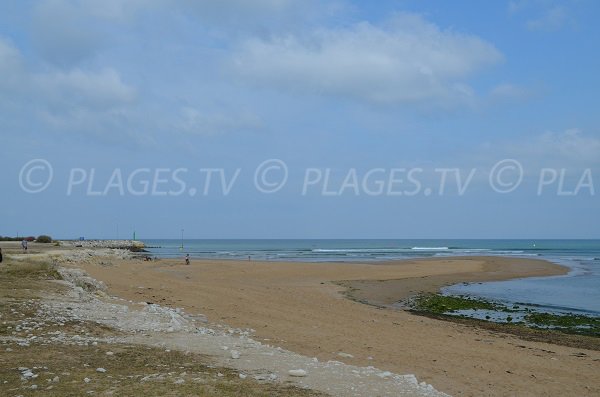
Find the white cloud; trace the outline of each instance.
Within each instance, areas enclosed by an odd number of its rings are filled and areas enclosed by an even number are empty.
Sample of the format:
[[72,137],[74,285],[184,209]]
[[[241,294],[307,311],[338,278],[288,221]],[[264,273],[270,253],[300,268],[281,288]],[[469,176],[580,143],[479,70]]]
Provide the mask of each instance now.
[[527,25],[528,29],[533,30],[538,30],[551,31],[558,30],[567,24],[571,20],[565,8],[561,6],[554,6],[544,11],[542,15],[536,18],[527,21]]
[[37,4],[32,14],[31,31],[31,39],[35,48],[44,59],[55,64],[66,66],[71,66],[93,55],[103,44],[103,37],[82,11],[77,3],[70,3],[60,0],[48,0]]
[[48,73],[35,76],[35,83],[50,101],[64,103],[73,106],[84,106],[92,108],[112,108],[133,102],[135,98],[135,90],[131,87],[123,83],[118,73],[113,69],[108,68],[98,72],[83,71],[79,69],[75,69],[66,73],[64,72]]
[[0,88],[0,109],[3,119],[7,122],[11,119],[23,121],[27,119],[27,125],[33,125],[37,121],[45,128],[56,131],[87,133],[98,135],[107,134],[127,134],[127,129],[119,128],[125,125],[137,100],[135,88],[123,82],[118,72],[110,67],[99,71],[76,69],[65,71],[52,69],[40,71],[30,71],[20,51],[7,40],[0,36]]
[[307,36],[292,35],[278,36],[263,40],[255,38],[245,41],[235,56],[236,72],[250,81],[298,91],[307,91],[315,93],[351,97],[374,103],[431,103],[447,105],[457,101],[469,101],[473,95],[472,90],[465,81],[474,71],[501,61],[503,57],[494,46],[475,36],[442,30],[418,16],[410,14],[398,14],[387,26],[376,26],[364,21],[348,28],[318,30]]
[[23,61],[20,53],[17,48],[14,47],[11,42],[1,37],[0,38],[0,85],[3,89],[14,88],[21,82],[21,76],[23,68]]
[[337,0],[255,0],[251,1],[245,0],[185,0],[174,5],[178,9],[187,14],[193,15],[204,23],[211,26],[236,30],[259,27],[263,28],[288,26],[302,20],[311,19],[341,8]]
[[571,128],[560,133],[552,132],[547,132],[541,135],[530,149],[541,155],[550,157],[554,156],[575,161],[598,164],[600,161],[600,138],[592,136],[586,135],[576,128]]
[[237,114],[212,113],[204,112],[194,108],[186,107],[181,109],[181,119],[176,128],[186,133],[198,135],[215,135],[240,131],[254,130],[259,129],[262,125],[261,119],[253,113],[249,112],[244,112]]
[[559,132],[548,131],[531,137],[525,137],[521,140],[508,143],[498,142],[494,145],[488,144],[484,147],[483,152],[487,158],[513,158],[530,167],[558,167],[562,168],[579,167],[600,167],[600,137],[584,133],[576,127]]
[[513,0],[508,3],[508,10],[511,15],[515,16],[520,14],[526,17],[525,26],[532,31],[554,31],[559,30],[569,25],[575,24],[575,19],[573,16],[573,9],[577,6],[576,2],[567,2],[556,0]]
[[490,91],[490,95],[495,99],[525,99],[529,97],[533,94],[532,91],[524,87],[517,85],[508,83],[504,83],[496,86]]

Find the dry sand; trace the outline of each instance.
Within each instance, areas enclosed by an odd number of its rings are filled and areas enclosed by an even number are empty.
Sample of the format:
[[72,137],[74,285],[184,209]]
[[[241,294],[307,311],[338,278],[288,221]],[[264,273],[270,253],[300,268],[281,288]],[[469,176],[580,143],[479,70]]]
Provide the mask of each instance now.
[[235,327],[256,329],[255,338],[321,360],[337,360],[360,366],[374,366],[397,373],[411,373],[441,391],[454,395],[600,395],[600,352],[522,340],[510,335],[491,332],[473,327],[416,316],[403,311],[366,305],[344,298],[342,283],[354,287],[356,296],[381,304],[388,304],[418,291],[432,291],[446,284],[464,281],[491,280],[542,275],[563,274],[566,269],[544,261],[507,258],[470,257],[466,258],[431,259],[378,264],[335,263],[289,263],[234,261],[194,261],[187,267],[181,261],[165,260],[150,262],[130,260],[114,260],[111,266],[89,263],[80,265],[92,276],[106,283],[111,293],[131,300],[153,302],[174,307],[182,307],[191,314],[205,314],[210,322],[226,324]]

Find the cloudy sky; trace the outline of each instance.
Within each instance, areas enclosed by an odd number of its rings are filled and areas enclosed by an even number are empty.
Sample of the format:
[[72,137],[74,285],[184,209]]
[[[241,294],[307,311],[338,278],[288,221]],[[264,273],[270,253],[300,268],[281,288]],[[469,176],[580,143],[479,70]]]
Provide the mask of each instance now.
[[600,115],[598,111],[600,84],[600,4],[592,0],[435,1],[191,0],[46,0],[0,2],[0,132],[2,153],[0,235],[47,234],[63,238],[126,238],[136,231],[139,238],[178,238],[183,227],[188,238],[600,238]]

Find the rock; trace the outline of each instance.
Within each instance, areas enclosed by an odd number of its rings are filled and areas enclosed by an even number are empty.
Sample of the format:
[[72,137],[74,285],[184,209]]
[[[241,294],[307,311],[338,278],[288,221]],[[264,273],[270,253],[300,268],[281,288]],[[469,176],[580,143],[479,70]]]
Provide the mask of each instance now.
[[231,358],[234,359],[238,359],[240,358],[240,354],[239,351],[235,350],[233,350],[229,353],[231,354]]
[[305,370],[301,369],[292,369],[294,370],[289,370],[288,373],[290,376],[297,377],[305,377],[307,376],[307,372]]
[[87,383],[91,382],[91,379],[86,377],[86,378],[83,379],[84,382]]
[[57,383],[61,380],[60,379],[58,376],[55,376],[52,380],[52,382]]
[[96,369],[97,372],[104,373],[106,372],[106,369],[101,367],[100,367]]
[[185,380],[180,378],[176,380],[175,379],[174,384],[181,384],[185,383]]
[[23,378],[29,379],[30,378],[34,378],[35,376],[31,370],[27,369],[23,371],[22,370],[22,374]]
[[111,351],[107,351],[109,352],[106,352],[106,356],[107,355],[111,356],[115,354]]
[[339,351],[338,356],[346,358],[353,358],[354,356],[352,354],[341,352],[340,353]]
[[239,376],[240,379],[246,379],[247,377],[247,375],[240,373]]

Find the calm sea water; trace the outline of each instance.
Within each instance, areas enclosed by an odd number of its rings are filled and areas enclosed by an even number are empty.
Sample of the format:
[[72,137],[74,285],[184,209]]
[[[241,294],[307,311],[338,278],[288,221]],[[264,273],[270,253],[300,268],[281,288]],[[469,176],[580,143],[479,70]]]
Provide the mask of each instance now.
[[159,257],[167,258],[182,257],[188,252],[192,258],[245,259],[286,261],[332,261],[339,262],[362,261],[374,261],[428,257],[477,255],[492,255],[522,257],[536,257],[568,266],[571,270],[567,276],[535,278],[452,286],[445,289],[445,293],[470,295],[493,299],[507,303],[527,303],[542,310],[560,312],[576,312],[600,316],[600,240],[391,240],[182,240],[144,240],[151,253]]

